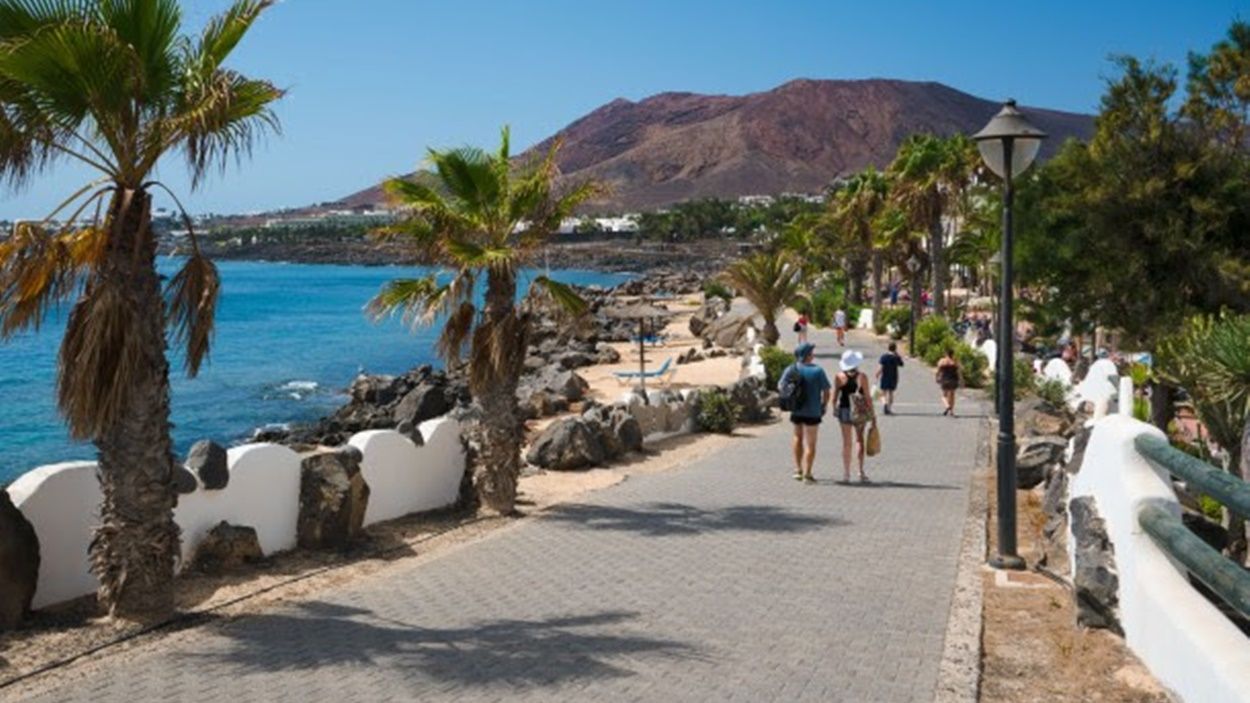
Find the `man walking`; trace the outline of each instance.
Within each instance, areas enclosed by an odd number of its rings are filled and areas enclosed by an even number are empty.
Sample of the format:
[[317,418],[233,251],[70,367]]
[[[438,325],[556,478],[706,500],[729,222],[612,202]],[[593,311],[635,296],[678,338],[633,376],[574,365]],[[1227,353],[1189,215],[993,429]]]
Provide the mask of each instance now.
[[812,472],[816,449],[819,427],[830,399],[831,383],[825,371],[814,362],[815,345],[805,342],[799,344],[795,350],[796,363],[785,370],[779,383],[779,389],[783,396],[798,394],[797,403],[792,406],[790,418],[794,427],[793,448],[795,467],[794,479],[814,484]]
[[894,400],[894,394],[898,384],[899,370],[905,364],[902,358],[897,352],[897,343],[890,342],[887,353],[881,356],[878,362],[878,369],[876,374],[883,397],[883,411],[885,415],[893,415],[892,408]]

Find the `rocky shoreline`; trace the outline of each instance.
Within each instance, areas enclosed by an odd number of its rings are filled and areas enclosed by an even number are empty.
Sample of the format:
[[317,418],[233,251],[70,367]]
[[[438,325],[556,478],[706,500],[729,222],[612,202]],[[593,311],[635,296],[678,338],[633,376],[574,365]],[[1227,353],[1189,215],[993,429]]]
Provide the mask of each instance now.
[[[694,272],[659,271],[611,288],[579,287],[578,292],[588,304],[588,314],[573,325],[535,296],[522,301],[532,320],[523,374],[517,393],[523,423],[577,411],[586,417],[601,443],[610,449],[621,445],[624,451],[641,447],[641,434],[622,420],[621,414],[586,397],[589,384],[578,372],[592,366],[619,362],[620,354],[611,343],[630,341],[636,332],[636,321],[608,316],[607,310],[623,302],[641,298],[656,301],[700,295],[704,277]],[[394,429],[421,445],[420,423],[449,413],[466,420],[476,413],[463,366],[442,370],[424,364],[400,375],[358,375],[347,389],[348,401],[334,412],[314,422],[286,428],[257,429],[250,441],[281,443],[300,451],[342,445],[355,433],[375,429]],[[704,302],[689,324],[692,334],[702,339],[703,349],[692,349],[676,360],[678,364],[748,352],[752,326],[749,316],[729,314],[729,305],[719,298]],[[759,421],[765,388],[728,388],[745,421]],[[691,418],[690,398],[666,391],[655,398],[659,406],[683,405],[681,411],[659,423],[661,433],[670,425],[681,425]],[[559,468],[575,468],[603,460],[597,450],[586,453],[592,461],[578,462],[562,458],[544,459],[554,454],[546,450],[531,454],[531,463]],[[615,458],[620,452],[608,451],[605,458]],[[605,428],[614,435],[606,438]]]
[[[534,260],[538,266],[560,269],[586,269],[610,272],[647,272],[664,269],[678,269],[708,273],[721,270],[736,252],[736,242],[711,239],[677,243],[619,240],[550,244],[538,252]],[[207,238],[200,244],[209,256],[223,260],[242,260],[318,264],[373,266],[414,265],[411,252],[401,245],[376,243],[365,239],[347,238],[340,241],[314,240],[300,243],[280,242],[241,243],[236,241]]]

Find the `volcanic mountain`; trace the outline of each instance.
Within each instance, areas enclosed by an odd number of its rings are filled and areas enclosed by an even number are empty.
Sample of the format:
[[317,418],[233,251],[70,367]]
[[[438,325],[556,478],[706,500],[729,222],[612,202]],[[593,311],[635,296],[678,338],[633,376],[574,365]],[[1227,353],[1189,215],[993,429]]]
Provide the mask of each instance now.
[[[556,138],[564,140],[558,163],[565,179],[597,179],[611,185],[611,195],[594,205],[595,211],[625,211],[660,207],[683,200],[709,197],[734,198],[742,195],[819,192],[837,178],[869,166],[885,167],[903,139],[914,133],[971,134],[980,129],[999,108],[999,103],[979,98],[938,83],[891,80],[802,80],[789,82],[769,91],[738,96],[666,92],[635,102],[620,98],[600,107],[532,148],[530,153],[547,149]],[[1051,155],[1068,137],[1089,138],[1094,120],[1088,115],[1025,107],[1028,118],[1051,136],[1043,145],[1042,158]],[[381,203],[381,191],[376,186],[339,201],[337,207],[356,207]]]

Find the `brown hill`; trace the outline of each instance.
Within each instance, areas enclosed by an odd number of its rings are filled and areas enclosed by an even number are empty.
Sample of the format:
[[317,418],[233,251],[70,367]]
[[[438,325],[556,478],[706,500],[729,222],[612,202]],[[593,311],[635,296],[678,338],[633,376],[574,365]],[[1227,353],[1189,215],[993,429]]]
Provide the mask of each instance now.
[[[831,180],[871,165],[885,167],[904,138],[919,131],[943,135],[977,132],[999,108],[999,104],[935,83],[875,79],[871,80],[796,80],[769,91],[736,97],[664,92],[637,102],[618,98],[579,119],[532,149],[543,150],[557,137],[565,140],[559,163],[565,179],[595,178],[612,185],[611,198],[596,204],[595,210],[632,210],[653,208],[688,199],[711,197],[734,198],[742,195],[820,192]],[[1089,138],[1093,125],[1091,116],[1034,108],[1024,108],[1032,121],[1050,134],[1042,155],[1051,155],[1067,137]],[[380,190],[375,187],[347,197],[338,205],[350,207],[380,203]]]

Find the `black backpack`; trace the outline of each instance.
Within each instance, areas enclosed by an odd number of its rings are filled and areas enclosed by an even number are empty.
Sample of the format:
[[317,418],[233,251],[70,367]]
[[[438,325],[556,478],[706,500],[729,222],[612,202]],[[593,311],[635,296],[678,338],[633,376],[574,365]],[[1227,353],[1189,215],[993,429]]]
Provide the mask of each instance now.
[[805,384],[796,364],[786,369],[778,383],[779,405],[783,411],[792,412],[803,406],[805,399]]

